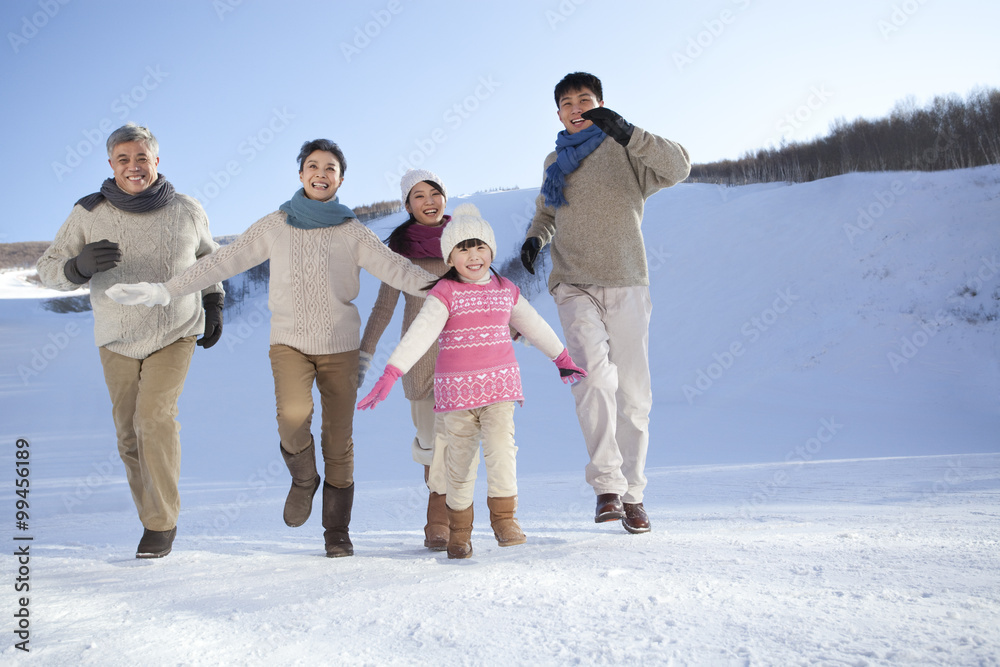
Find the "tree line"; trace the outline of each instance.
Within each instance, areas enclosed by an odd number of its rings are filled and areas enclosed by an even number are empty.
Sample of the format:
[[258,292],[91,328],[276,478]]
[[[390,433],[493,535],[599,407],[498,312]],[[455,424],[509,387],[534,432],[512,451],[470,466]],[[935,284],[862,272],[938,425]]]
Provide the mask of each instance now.
[[688,182],[714,183],[731,186],[765,182],[805,182],[856,171],[931,171],[973,167],[1000,163],[1000,89],[979,88],[963,99],[957,95],[937,96],[924,107],[918,107],[912,97],[897,104],[887,117],[873,120],[861,118],[849,122],[841,118],[833,123],[827,136],[807,142],[799,142],[747,152],[741,159],[693,165]]

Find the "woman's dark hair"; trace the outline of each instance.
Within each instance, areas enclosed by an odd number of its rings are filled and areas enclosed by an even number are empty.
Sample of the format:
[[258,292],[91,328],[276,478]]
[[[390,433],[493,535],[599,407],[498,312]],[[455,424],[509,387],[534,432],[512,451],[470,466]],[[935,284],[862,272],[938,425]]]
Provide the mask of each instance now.
[[598,102],[603,101],[603,96],[602,85],[599,78],[591,74],[584,72],[575,72],[566,75],[555,87],[554,94],[556,106],[559,106],[561,98],[568,93],[586,88],[591,90],[597,97]]
[[333,153],[340,165],[340,174],[342,178],[346,172],[346,160],[341,150],[337,144],[327,139],[316,139],[307,142],[302,145],[297,159],[299,164],[299,172],[303,171],[305,159],[316,150]]
[[[461,282],[461,277],[455,266],[451,266],[447,272],[439,278],[425,286],[422,290],[430,290],[440,282],[445,279],[457,282]],[[455,248],[464,249],[475,247],[482,245],[488,245],[479,238],[473,238],[464,240],[456,244]],[[490,272],[499,278],[500,274],[494,269],[491,261]]]
[[[414,224],[417,224],[412,212],[408,219],[394,229],[390,234],[383,242],[391,249],[395,252],[409,258],[409,242],[405,231]],[[433,181],[421,181],[426,182],[443,194],[443,190],[439,184]],[[409,192],[408,194],[404,206],[408,203]]]

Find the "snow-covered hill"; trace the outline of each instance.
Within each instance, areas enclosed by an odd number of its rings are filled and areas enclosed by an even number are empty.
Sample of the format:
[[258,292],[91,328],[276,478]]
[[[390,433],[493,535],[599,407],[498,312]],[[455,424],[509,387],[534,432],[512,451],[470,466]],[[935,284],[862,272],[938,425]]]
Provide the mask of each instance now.
[[[48,297],[16,272],[0,274],[0,381],[7,462],[13,472],[18,438],[30,442],[30,528],[16,531],[14,484],[0,492],[10,538],[30,536],[30,655],[17,650],[13,633],[0,654],[10,664],[996,664],[1000,657],[1000,512],[1000,167],[950,172],[855,174],[799,185],[772,184],[730,188],[685,183],[650,198],[644,224],[654,306],[650,348],[655,390],[647,499],[654,532],[632,537],[616,526],[592,524],[593,495],[582,479],[585,455],[568,390],[538,350],[518,346],[527,400],[516,412],[521,509],[528,544],[500,550],[489,532],[482,489],[477,489],[476,557],[460,564],[420,547],[425,492],[420,469],[409,459],[409,412],[401,391],[355,421],[357,499],[352,528],[357,555],[350,559],[324,559],[318,513],[303,528],[287,529],[279,518],[288,480],[277,448],[265,298],[251,298],[227,321],[222,341],[212,350],[197,350],[182,400],[182,511],[174,553],[158,563],[132,559],[140,530],[116,453],[107,395],[92,335],[91,313],[56,313],[43,307]],[[448,209],[471,200],[496,229],[501,262],[517,254],[537,189],[454,197]],[[3,558],[9,614],[22,608],[14,586],[19,564]],[[541,288],[531,301],[559,332],[553,300]],[[399,335],[398,317],[385,334],[375,363],[383,364]],[[357,303],[365,315],[379,285],[367,276]],[[374,225],[382,237],[403,218],[397,214]]]

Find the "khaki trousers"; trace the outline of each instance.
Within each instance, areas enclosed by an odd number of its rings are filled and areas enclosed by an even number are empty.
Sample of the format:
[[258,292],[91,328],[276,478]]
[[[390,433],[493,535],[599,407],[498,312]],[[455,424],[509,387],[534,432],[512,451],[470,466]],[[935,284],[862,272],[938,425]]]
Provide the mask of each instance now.
[[446,494],[447,481],[445,455],[447,440],[440,432],[440,418],[434,411],[434,396],[432,394],[423,399],[410,401],[411,407],[411,415],[416,432],[411,448],[414,461],[429,468],[426,482],[429,492]]
[[647,481],[644,472],[649,440],[648,428],[652,397],[648,355],[648,336],[651,308],[648,286],[614,288],[586,285],[558,284],[553,292],[569,352],[575,362],[587,371],[588,376],[572,385],[578,418],[590,458],[584,475],[597,494],[617,493],[628,503],[641,503]]
[[324,462],[324,477],[326,482],[337,488],[346,488],[353,484],[354,459],[353,454],[353,420],[357,391],[357,379],[359,364],[359,350],[327,355],[307,355],[294,348],[283,345],[271,345],[269,353],[274,378],[277,422],[281,446],[290,454],[297,454],[307,448],[313,441],[311,425],[314,408],[312,388],[315,382],[321,397],[321,449]]
[[442,435],[448,439],[445,455],[447,471],[447,507],[460,512],[472,505],[481,442],[487,477],[487,497],[509,497],[517,494],[516,473],[516,446],[514,442],[513,402],[507,401],[493,404],[474,409],[439,413],[442,423]]
[[134,502],[142,525],[148,530],[167,531],[176,526],[180,508],[178,485],[180,473],[181,448],[179,434],[180,426],[177,421],[178,403],[193,353],[196,336],[181,339],[140,360],[118,354],[102,347],[99,352],[112,405],[112,413],[117,435],[118,447]]

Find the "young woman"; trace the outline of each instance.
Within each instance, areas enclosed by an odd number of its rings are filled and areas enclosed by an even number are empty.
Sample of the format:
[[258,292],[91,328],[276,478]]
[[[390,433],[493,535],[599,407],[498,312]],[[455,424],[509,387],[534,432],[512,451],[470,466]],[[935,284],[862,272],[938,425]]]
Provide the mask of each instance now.
[[230,244],[204,258],[165,283],[115,284],[106,293],[119,304],[162,306],[183,295],[192,293],[270,260],[268,305],[271,311],[270,358],[274,377],[280,450],[293,479],[284,509],[284,521],[291,527],[303,525],[311,514],[312,502],[321,480],[317,470],[311,424],[313,409],[312,389],[314,382],[320,391],[322,411],[321,446],[324,463],[322,519],[327,557],[353,556],[349,527],[354,496],[353,417],[359,370],[360,317],[353,301],[358,295],[360,268],[409,294],[420,294],[427,281],[437,278],[386,248],[374,233],[359,223],[351,209],[340,204],[336,195],[346,173],[346,161],[337,144],[323,138],[304,143],[298,156],[300,189],[274,212],[256,222]]
[[514,402],[523,402],[519,370],[510,336],[511,324],[556,364],[566,384],[586,376],[586,372],[575,365],[556,334],[525,299],[520,298],[518,287],[490,269],[496,248],[493,231],[473,204],[459,206],[442,234],[441,249],[450,270],[431,286],[422,309],[389,359],[386,369],[370,394],[358,404],[359,409],[372,408],[387,397],[394,384],[437,339],[439,350],[434,376],[435,408],[448,441],[446,448],[447,487],[446,502],[450,531],[447,549],[449,558],[469,558],[472,554],[473,493],[481,441],[486,468],[491,525],[500,546],[513,546],[527,541],[515,517],[517,494],[513,416]]
[[[447,511],[445,504],[446,484],[444,468],[444,440],[436,440],[433,386],[433,374],[438,345],[433,344],[405,375],[402,380],[405,396],[410,402],[412,420],[416,431],[411,447],[413,460],[423,466],[423,477],[429,493],[423,546],[433,550],[447,549],[449,532]],[[410,169],[401,179],[401,196],[409,218],[393,230],[386,241],[389,249],[406,257],[416,265],[438,276],[449,270],[441,255],[441,234],[452,217],[444,214],[447,198],[447,192],[441,179],[431,171]],[[366,325],[361,344],[361,371],[359,387],[374,355],[378,342],[392,318],[401,292],[390,284],[383,283]],[[406,295],[403,315],[402,334],[409,328],[424,302],[424,298]]]

